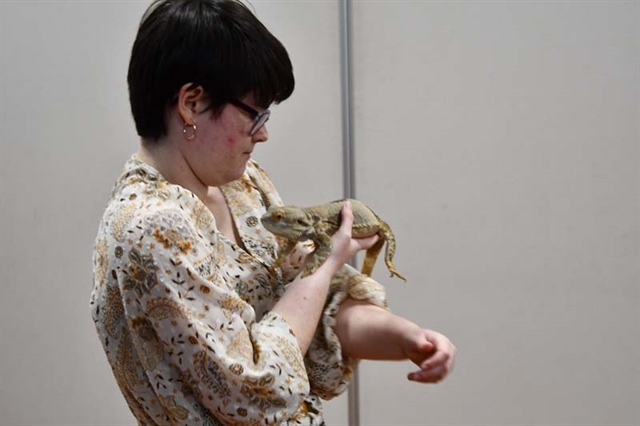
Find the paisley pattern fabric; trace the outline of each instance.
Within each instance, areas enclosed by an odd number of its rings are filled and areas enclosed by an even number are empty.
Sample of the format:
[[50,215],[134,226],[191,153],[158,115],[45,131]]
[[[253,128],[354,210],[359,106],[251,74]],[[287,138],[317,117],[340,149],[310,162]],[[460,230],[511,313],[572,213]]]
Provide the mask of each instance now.
[[336,313],[342,301],[348,296],[386,307],[383,287],[346,265],[333,279],[323,315],[307,356],[303,357],[290,328],[284,319],[270,310],[301,269],[305,258],[313,248],[309,243],[300,243],[284,263],[274,267],[279,241],[261,226],[259,219],[270,204],[280,205],[281,201],[270,180],[254,161],[250,161],[242,178],[221,188],[241,238],[242,248],[218,232],[213,215],[193,193],[179,186],[170,184],[153,168],[134,155],[127,163],[113,190],[97,235],[94,250],[94,284],[90,303],[95,326],[119,386],[133,414],[141,425],[323,424],[320,397],[328,399],[344,392],[351,378],[358,360],[344,359],[334,330]]

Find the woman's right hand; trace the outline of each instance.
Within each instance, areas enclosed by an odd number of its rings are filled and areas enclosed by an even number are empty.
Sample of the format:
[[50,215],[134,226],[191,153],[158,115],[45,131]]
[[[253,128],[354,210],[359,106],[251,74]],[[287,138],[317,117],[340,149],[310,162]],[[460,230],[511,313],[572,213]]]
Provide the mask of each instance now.
[[290,326],[303,354],[308,350],[322,313],[329,289],[332,277],[359,251],[372,246],[378,239],[377,235],[361,239],[352,238],[351,231],[353,220],[353,213],[349,203],[345,203],[341,211],[342,219],[341,226],[332,238],[332,248],[328,257],[315,272],[303,278],[299,275],[294,281],[289,284],[287,289],[271,311],[281,315]]
[[378,235],[364,238],[352,238],[352,228],[354,217],[351,204],[348,200],[344,204],[341,211],[341,226],[332,237],[332,249],[330,254],[325,263],[332,268],[334,274],[360,250],[365,250],[374,245],[378,239]]

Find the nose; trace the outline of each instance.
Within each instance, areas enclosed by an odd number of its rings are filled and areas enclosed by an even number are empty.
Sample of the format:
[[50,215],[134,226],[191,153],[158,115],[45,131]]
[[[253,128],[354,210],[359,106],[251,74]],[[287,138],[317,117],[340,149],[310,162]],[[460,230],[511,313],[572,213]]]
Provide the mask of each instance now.
[[260,142],[266,142],[268,139],[268,132],[266,124],[265,123],[253,136],[253,142],[257,143]]

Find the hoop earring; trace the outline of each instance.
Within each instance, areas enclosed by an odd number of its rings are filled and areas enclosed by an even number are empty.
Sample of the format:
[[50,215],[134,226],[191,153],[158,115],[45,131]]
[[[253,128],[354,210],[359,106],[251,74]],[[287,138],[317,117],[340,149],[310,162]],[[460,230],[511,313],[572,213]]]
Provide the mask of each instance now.
[[[191,141],[195,139],[196,133],[196,126],[195,124],[191,124],[185,123],[183,127],[183,134],[186,140]],[[191,128],[191,130],[188,129]]]

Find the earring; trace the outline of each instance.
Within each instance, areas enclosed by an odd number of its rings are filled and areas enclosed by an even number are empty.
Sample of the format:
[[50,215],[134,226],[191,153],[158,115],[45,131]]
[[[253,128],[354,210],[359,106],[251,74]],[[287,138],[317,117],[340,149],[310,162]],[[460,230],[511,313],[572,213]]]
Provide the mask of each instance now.
[[[195,124],[191,124],[185,123],[183,127],[183,134],[186,140],[190,141],[194,139],[195,139],[196,133],[196,126]],[[188,129],[191,128],[191,130]]]

